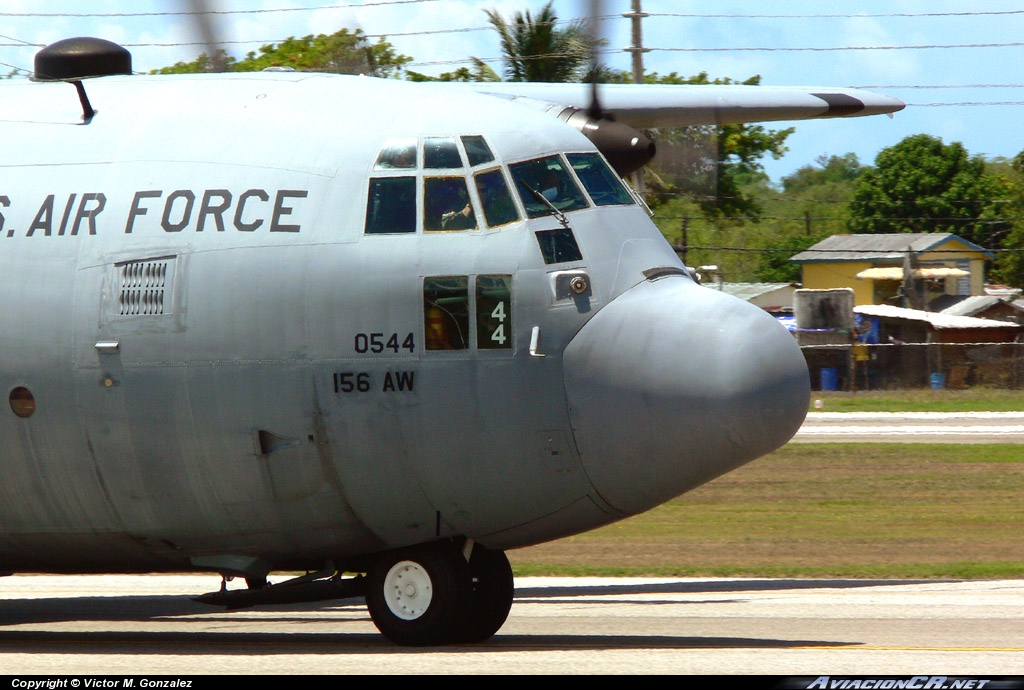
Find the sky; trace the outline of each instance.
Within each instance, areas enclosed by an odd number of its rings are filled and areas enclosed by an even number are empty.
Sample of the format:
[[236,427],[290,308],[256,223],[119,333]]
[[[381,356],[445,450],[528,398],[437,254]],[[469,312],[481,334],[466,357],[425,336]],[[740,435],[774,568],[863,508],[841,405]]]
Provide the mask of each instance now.
[[[971,155],[1011,158],[1024,149],[1024,9],[1014,0],[641,0],[645,72],[698,74],[742,80],[758,74],[765,85],[865,87],[904,100],[908,108],[894,116],[769,124],[770,129],[795,126],[782,159],[762,161],[773,182],[823,157],[855,153],[862,164],[871,165],[880,151],[911,135],[923,133],[963,145]],[[482,59],[501,73],[501,52],[496,32],[489,26],[484,10],[496,10],[509,20],[517,12],[538,13],[545,3],[540,0],[358,0],[346,3],[324,0],[205,0],[216,13],[217,32],[235,58],[286,38],[358,28],[372,37],[383,36],[401,53],[413,58],[411,69],[433,75],[465,66],[470,55]],[[134,71],[143,72],[194,59],[202,50],[194,19],[174,13],[189,10],[189,0],[0,0],[0,74],[31,71],[35,52],[49,43],[75,36],[94,36],[120,43],[132,52]],[[608,42],[603,61],[610,67],[630,71],[631,21],[621,15],[631,10],[633,0],[601,0],[599,29]],[[560,21],[584,18],[590,3],[579,0],[555,0],[553,7]]]

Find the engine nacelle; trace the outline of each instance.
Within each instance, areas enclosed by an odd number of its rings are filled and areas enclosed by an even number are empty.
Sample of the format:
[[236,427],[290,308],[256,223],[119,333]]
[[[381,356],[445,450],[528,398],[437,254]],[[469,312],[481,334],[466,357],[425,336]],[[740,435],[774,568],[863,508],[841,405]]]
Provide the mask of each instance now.
[[593,118],[584,111],[573,108],[565,108],[557,116],[584,134],[606,158],[611,166],[622,176],[628,175],[644,166],[654,158],[656,151],[656,146],[653,140],[641,131],[606,117],[598,119]]

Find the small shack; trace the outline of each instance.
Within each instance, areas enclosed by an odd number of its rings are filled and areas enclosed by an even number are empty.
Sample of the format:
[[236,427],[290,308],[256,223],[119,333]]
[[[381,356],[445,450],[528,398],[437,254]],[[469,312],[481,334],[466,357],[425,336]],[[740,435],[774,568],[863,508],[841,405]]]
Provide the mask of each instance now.
[[886,305],[862,305],[854,308],[855,313],[876,322],[879,345],[873,346],[870,358],[863,370],[864,382],[871,387],[917,387],[921,386],[961,388],[967,385],[989,385],[1011,388],[1020,387],[1024,381],[1024,343],[1020,342],[1023,327],[1017,323],[972,317],[929,312]]
[[794,294],[800,287],[800,283],[733,283],[723,282],[705,284],[712,289],[718,289],[726,293],[749,302],[773,314],[784,314],[793,313],[794,307]]

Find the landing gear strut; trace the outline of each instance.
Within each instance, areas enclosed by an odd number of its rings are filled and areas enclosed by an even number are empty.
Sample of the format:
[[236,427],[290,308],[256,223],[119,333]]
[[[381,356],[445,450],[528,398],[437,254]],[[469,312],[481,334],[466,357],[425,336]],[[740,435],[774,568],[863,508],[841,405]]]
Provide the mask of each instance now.
[[469,560],[450,542],[439,542],[391,552],[382,557],[368,573],[366,600],[371,617],[382,634],[397,644],[412,646],[481,642],[492,636],[506,620],[513,598],[512,570],[503,552],[474,547]]

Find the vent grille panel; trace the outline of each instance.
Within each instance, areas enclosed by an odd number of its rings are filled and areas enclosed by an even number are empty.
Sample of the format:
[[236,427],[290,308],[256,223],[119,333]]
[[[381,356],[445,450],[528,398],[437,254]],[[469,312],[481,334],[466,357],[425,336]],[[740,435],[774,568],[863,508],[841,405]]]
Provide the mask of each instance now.
[[171,303],[174,262],[173,257],[153,260],[135,261],[116,264],[117,282],[115,314],[122,316],[156,316],[171,312]]

